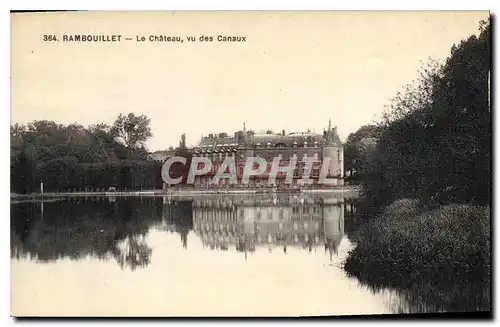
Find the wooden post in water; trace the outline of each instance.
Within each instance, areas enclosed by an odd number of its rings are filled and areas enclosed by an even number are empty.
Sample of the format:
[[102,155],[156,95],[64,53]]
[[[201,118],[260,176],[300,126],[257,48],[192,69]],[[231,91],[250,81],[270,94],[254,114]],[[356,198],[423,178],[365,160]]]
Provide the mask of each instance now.
[[40,191],[42,195],[43,193],[43,181],[41,181],[40,184]]

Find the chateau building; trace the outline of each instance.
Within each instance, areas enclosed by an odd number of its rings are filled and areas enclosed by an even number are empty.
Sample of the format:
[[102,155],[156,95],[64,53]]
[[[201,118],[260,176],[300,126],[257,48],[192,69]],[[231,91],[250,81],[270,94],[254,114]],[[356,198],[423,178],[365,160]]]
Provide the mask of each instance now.
[[[274,133],[270,131],[263,133],[255,133],[246,129],[245,124],[242,130],[235,132],[233,136],[229,136],[225,133],[211,134],[201,138],[200,142],[194,147],[187,150],[191,157],[208,157],[212,163],[211,170],[203,175],[195,176],[194,186],[198,188],[227,187],[234,187],[229,178],[219,180],[217,185],[211,183],[220,166],[227,157],[234,157],[237,178],[240,185],[247,157],[260,157],[265,159],[268,166],[265,172],[257,176],[251,176],[249,182],[245,187],[257,187],[295,188],[304,187],[299,185],[305,171],[304,157],[312,158],[313,164],[311,168],[309,178],[312,182],[311,187],[319,186],[318,180],[322,173],[321,169],[325,169],[323,173],[332,183],[320,187],[342,186],[344,177],[343,146],[338,134],[336,126],[332,127],[330,121],[327,129],[322,135],[310,132],[298,133]],[[274,158],[279,158],[279,166],[285,167],[289,165],[292,160],[297,161],[293,174],[292,184],[285,184],[286,174],[280,171],[274,180],[268,180]],[[154,160],[165,160],[174,155],[171,151],[162,157],[160,153],[155,154]],[[329,157],[329,164],[323,168],[324,159]],[[204,163],[199,163],[199,169]]]

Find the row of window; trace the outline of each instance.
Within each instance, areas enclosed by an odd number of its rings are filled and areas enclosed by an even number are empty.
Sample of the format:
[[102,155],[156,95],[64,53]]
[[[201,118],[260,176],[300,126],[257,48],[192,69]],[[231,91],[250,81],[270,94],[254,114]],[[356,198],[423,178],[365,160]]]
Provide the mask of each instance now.
[[[262,147],[271,148],[284,148],[289,147],[282,143],[273,144],[273,143],[268,142],[268,143],[264,145],[259,142],[254,145],[255,148],[264,148]],[[306,141],[304,141],[300,146],[301,147],[308,148],[312,147],[315,148],[319,148],[320,145],[319,142],[315,141],[310,144]],[[292,145],[293,148],[298,148],[299,144],[296,140]]]
[[[228,157],[236,157],[236,154],[231,152],[225,153],[226,152],[216,153],[198,153],[196,152],[191,155],[194,157],[205,157],[215,159],[220,159]],[[306,156],[308,158],[319,159],[319,157],[318,153],[314,153],[313,156],[309,156],[305,155],[302,158],[303,161]],[[298,159],[297,153],[296,155],[295,153],[290,156],[285,156],[281,153],[280,155],[285,158],[289,158]],[[241,158],[245,158],[245,154],[242,152],[240,152],[239,156],[240,160]],[[254,156],[258,157],[262,157],[261,153]],[[339,149],[338,155],[339,161],[340,159],[340,151]]]
[[202,210],[197,212],[195,215],[195,219],[197,220],[206,221],[229,221],[236,222],[237,218],[235,214],[225,215],[220,215],[222,214],[217,215],[216,212],[212,211],[204,211]]
[[[238,226],[227,224],[214,225],[207,223],[195,223],[195,229],[201,232],[212,232],[213,235],[216,232],[221,235],[235,235]],[[294,230],[298,230],[299,226],[299,222],[294,222],[291,226]],[[304,229],[308,229],[310,225],[306,220],[301,224]],[[315,221],[313,225],[316,231],[319,227],[319,222]],[[278,225],[278,229],[281,230],[284,228],[284,224],[281,221]],[[259,231],[262,229],[260,225],[256,225],[256,230]]]

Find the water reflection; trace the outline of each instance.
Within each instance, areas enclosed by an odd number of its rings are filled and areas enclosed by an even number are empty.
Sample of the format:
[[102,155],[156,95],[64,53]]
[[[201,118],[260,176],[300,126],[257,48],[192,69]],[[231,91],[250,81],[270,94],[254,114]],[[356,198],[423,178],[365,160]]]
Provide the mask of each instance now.
[[65,257],[76,260],[89,256],[104,260],[113,259],[124,269],[135,269],[139,267],[145,267],[150,263],[152,251],[145,238],[151,228],[179,234],[183,247],[187,249],[189,232],[193,231],[201,239],[204,246],[212,250],[228,250],[232,248],[247,255],[254,252],[257,246],[267,247],[270,252],[279,247],[286,255],[288,247],[301,247],[311,252],[321,246],[332,256],[337,253],[339,244],[344,236],[344,210],[349,215],[353,210],[352,204],[345,207],[344,198],[300,195],[277,195],[273,196],[238,196],[210,197],[182,200],[167,197],[159,198],[87,198],[56,201],[15,203],[11,205],[11,257],[19,259],[26,258],[40,262],[51,262]]
[[270,252],[279,247],[286,255],[287,247],[297,246],[310,250],[324,244],[325,251],[329,251],[330,257],[337,252],[338,246],[344,235],[344,202],[342,198],[309,197],[296,195],[280,196],[272,197],[220,198],[206,198],[193,201],[193,221],[194,231],[202,240],[204,245],[211,249],[226,250],[232,247],[246,255],[255,251],[256,246],[266,246]]
[[[12,305],[14,313],[41,315],[125,314],[140,315],[308,315],[390,313],[382,297],[368,292],[354,279],[347,278],[339,265],[351,245],[344,237],[346,225],[344,217],[349,215],[350,208],[342,199],[303,195],[283,195],[269,197],[263,196],[206,197],[187,199],[166,197],[152,198],[116,198],[76,199],[42,203],[28,202],[11,204]],[[299,294],[297,299],[286,294]]]
[[[84,198],[54,201],[11,203],[11,258],[19,264],[16,271],[22,281],[15,284],[20,304],[37,289],[41,309],[55,287],[61,292],[55,285],[43,292],[44,277],[32,278],[46,273],[40,266],[50,267],[50,273],[66,277],[79,269],[88,270],[107,276],[104,280],[116,279],[116,287],[112,290],[103,285],[99,295],[117,302],[124,282],[133,284],[139,282],[126,274],[132,272],[142,274],[141,282],[145,289],[127,287],[132,292],[153,292],[164,302],[163,296],[175,292],[188,303],[199,301],[194,316],[213,309],[214,314],[219,308],[212,308],[209,297],[201,299],[198,295],[186,296],[184,292],[203,278],[207,279],[203,287],[214,297],[220,296],[220,289],[236,287],[241,282],[230,279],[237,275],[246,284],[245,292],[251,295],[255,288],[277,299],[268,306],[276,308],[278,296],[283,303],[282,313],[294,306],[294,312],[351,313],[418,312],[458,310],[465,308],[475,310],[478,303],[489,303],[489,292],[468,285],[458,286],[441,285],[438,281],[424,281],[410,285],[394,285],[394,281],[358,280],[347,276],[342,268],[342,262],[354,245],[348,240],[365,218],[358,215],[356,204],[337,196],[325,196],[310,194],[278,194],[243,196],[206,196],[188,199],[168,197],[150,198]],[[319,296],[327,301],[333,301],[337,307],[328,310],[328,303],[314,304],[323,308],[316,312],[311,303],[289,304],[286,290],[290,287],[303,296]],[[238,298],[234,305],[241,305],[240,311],[245,314],[244,304],[253,305],[254,312],[264,312],[264,308],[257,298]],[[171,275],[169,291],[150,287]],[[315,276],[319,285],[306,285],[311,276]],[[106,272],[109,267],[119,267],[120,274]],[[342,292],[342,302],[333,297],[334,292]],[[57,269],[57,264],[68,265],[68,260],[75,265]],[[182,312],[187,309],[179,303],[175,310]],[[104,263],[107,268],[95,266],[96,262]],[[69,288],[76,287],[74,283],[66,281]],[[234,296],[227,290],[227,301]],[[29,283],[20,276],[30,276]],[[232,311],[219,311],[230,315]]]
[[135,269],[149,264],[152,251],[145,241],[151,222],[161,219],[162,206],[150,200],[140,200],[115,202],[105,198],[95,198],[91,199],[75,199],[66,201],[38,202],[25,202],[11,205],[11,257],[19,259],[24,258],[41,262],[50,262],[65,258],[77,260],[90,256],[104,260],[113,259],[123,268]]

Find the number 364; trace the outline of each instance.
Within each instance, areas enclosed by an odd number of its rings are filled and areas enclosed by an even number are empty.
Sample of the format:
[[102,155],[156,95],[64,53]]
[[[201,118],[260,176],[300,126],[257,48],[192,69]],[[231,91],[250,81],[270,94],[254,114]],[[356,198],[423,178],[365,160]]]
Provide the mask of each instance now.
[[57,41],[57,39],[55,35],[43,35],[43,41]]

